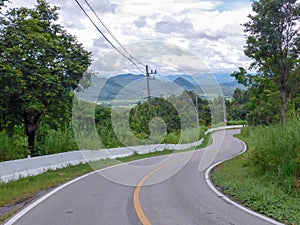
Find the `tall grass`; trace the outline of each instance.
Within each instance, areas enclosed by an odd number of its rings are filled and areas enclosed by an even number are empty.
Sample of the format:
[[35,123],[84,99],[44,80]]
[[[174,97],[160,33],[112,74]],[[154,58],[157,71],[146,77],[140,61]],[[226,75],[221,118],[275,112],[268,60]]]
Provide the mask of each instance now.
[[273,173],[281,183],[285,186],[287,190],[291,190],[299,184],[300,176],[300,120],[298,116],[297,118],[290,119],[286,126],[276,125],[265,127],[248,128],[243,130],[243,135],[250,136],[252,146],[253,146],[250,153],[252,162],[259,167],[262,173]]
[[[54,154],[57,153],[70,151],[79,149],[78,148],[71,128],[61,129],[56,130],[44,127],[41,127],[41,136],[36,142],[36,147],[40,155]],[[24,132],[24,126],[16,126],[12,134],[7,133],[4,129],[0,133],[0,161],[4,161],[25,158],[30,155],[30,151],[28,147],[27,137]]]
[[14,133],[10,135],[4,130],[0,132],[0,161],[4,161],[9,160],[23,158],[27,157],[30,153],[29,149],[27,147],[27,139],[24,133],[23,129],[19,128],[21,127],[16,127]]
[[70,126],[69,128],[63,129],[53,130],[55,129],[47,129],[46,134],[42,137],[40,141],[37,141],[37,147],[40,155],[54,154],[64,152],[78,150],[78,147],[75,140],[72,128]]
[[237,136],[247,142],[249,151],[235,158],[220,165],[213,171],[212,176],[214,183],[223,190],[223,192],[239,202],[252,209],[275,219],[289,225],[293,225],[300,224],[300,160],[300,118],[290,118],[288,123],[285,127],[280,124],[266,127],[246,127],[242,129],[242,133]]
[[[95,143],[88,133],[82,133],[81,137],[77,137],[81,142],[81,147],[88,149],[97,149],[121,147],[125,145],[130,146],[145,144],[159,144],[157,143],[169,144],[188,143],[195,142],[204,137],[205,127],[201,127],[201,129],[195,128],[191,128],[178,132],[174,132],[164,135],[154,133],[151,139],[147,140],[147,133],[144,137],[136,135],[136,139],[129,138],[133,135],[121,127],[120,130],[121,135],[117,137],[112,129],[103,129],[98,131],[99,137],[99,142]],[[45,155],[78,150],[78,146],[71,126],[63,129],[52,129],[44,123],[40,128],[37,138],[36,145],[39,155]],[[0,161],[3,161],[24,158],[31,154],[28,147],[27,138],[22,127],[18,127],[11,136],[4,131],[0,132]]]

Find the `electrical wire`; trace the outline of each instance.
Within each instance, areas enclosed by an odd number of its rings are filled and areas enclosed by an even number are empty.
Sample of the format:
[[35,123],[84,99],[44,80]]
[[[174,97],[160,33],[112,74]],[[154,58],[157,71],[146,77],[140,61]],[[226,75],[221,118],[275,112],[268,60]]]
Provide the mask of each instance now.
[[145,65],[129,53],[127,49],[122,45],[112,33],[104,23],[99,17],[93,8],[89,3],[87,0],[84,0],[85,2],[96,17],[102,25],[106,30],[119,45],[129,56],[129,57],[133,59],[143,66],[145,67],[147,65]]
[[[86,0],[85,1],[89,6],[94,13],[95,15],[105,28],[110,34],[114,39],[129,56],[126,55],[117,48],[105,35],[94,22],[84,9],[80,3],[79,4],[78,0],[75,0],[82,10],[92,23],[95,27],[101,34],[110,45],[120,54],[125,58],[131,62],[142,74],[145,74],[144,69],[142,66],[146,66],[138,60],[129,53],[123,45],[122,47],[122,45],[108,29],[98,16],[91,6],[90,6]],[[57,54],[57,51],[54,49],[44,45],[37,40],[34,40],[34,41],[37,45],[46,49],[53,54]],[[18,34],[23,37],[27,39],[28,37],[23,33],[18,30],[14,30],[14,33]],[[12,19],[8,17],[8,16],[1,12],[0,12],[5,18],[10,20],[12,23]]]
[[144,74],[144,71],[138,66],[136,62],[134,62],[132,58],[126,55],[113,44],[100,29],[95,23],[86,11],[78,0],[75,0],[78,5],[80,8],[84,13],[87,17],[97,30],[111,46],[121,55],[128,60],[139,70]]

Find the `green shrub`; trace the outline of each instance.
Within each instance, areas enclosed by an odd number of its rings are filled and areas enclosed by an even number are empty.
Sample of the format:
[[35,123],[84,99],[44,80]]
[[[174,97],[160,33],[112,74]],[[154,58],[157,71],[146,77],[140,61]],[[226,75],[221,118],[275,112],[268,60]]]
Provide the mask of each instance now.
[[293,118],[295,119],[290,119],[288,123],[285,127],[281,125],[275,125],[266,127],[246,128],[243,131],[242,135],[250,135],[253,148],[251,151],[251,160],[254,164],[259,166],[263,171],[265,173],[271,172],[277,174],[278,178],[282,183],[288,190],[292,189],[296,185],[296,181],[300,178],[300,162],[299,158],[300,152],[300,140],[299,136],[300,132],[300,118]]
[[0,161],[3,161],[15,159],[26,158],[30,153],[29,149],[27,147],[27,138],[24,134],[23,128],[21,127],[17,127],[16,126],[15,131],[12,135],[10,135],[4,130],[0,132]]
[[78,150],[78,147],[75,140],[73,132],[71,128],[65,128],[67,129],[62,129],[56,130],[52,129],[48,129],[41,139],[40,142],[37,142],[37,147],[39,151],[40,155],[54,154],[57,153],[71,151]]

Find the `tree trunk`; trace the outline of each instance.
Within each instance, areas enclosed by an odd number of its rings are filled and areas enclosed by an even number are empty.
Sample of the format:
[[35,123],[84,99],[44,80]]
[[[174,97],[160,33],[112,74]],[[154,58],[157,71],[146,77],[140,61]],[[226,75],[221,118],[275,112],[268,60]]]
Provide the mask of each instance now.
[[28,141],[28,145],[31,152],[31,156],[38,156],[38,153],[35,147],[35,140],[36,132],[38,128],[38,124],[37,123],[35,124],[26,124],[26,132],[25,132],[27,136]]
[[281,90],[282,102],[282,118],[283,126],[286,126],[287,120],[287,103],[288,105],[287,101],[286,90],[284,89]]
[[25,133],[27,137],[28,141],[28,145],[31,152],[31,156],[38,156],[38,152],[35,147],[35,140],[37,129],[38,131],[39,120],[42,115],[42,113],[36,114],[38,115],[32,116],[30,117],[28,113],[26,112],[24,112],[23,116],[25,123]]

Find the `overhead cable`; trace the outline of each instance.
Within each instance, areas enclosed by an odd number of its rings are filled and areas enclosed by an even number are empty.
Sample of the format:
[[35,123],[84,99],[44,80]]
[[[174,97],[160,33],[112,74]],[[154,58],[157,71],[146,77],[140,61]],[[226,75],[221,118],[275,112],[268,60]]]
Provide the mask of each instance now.
[[144,74],[144,71],[138,66],[136,62],[135,63],[131,57],[126,55],[113,44],[100,29],[95,23],[83,7],[78,0],[75,0],[78,5],[87,17],[97,30],[111,46],[121,55],[128,60],[139,70]]
[[85,2],[96,17],[102,25],[106,30],[119,45],[129,56],[129,57],[133,59],[143,66],[145,67],[145,65],[129,53],[127,49],[122,45],[112,33],[104,23],[99,17],[93,8],[89,3],[87,0],[84,0]]

